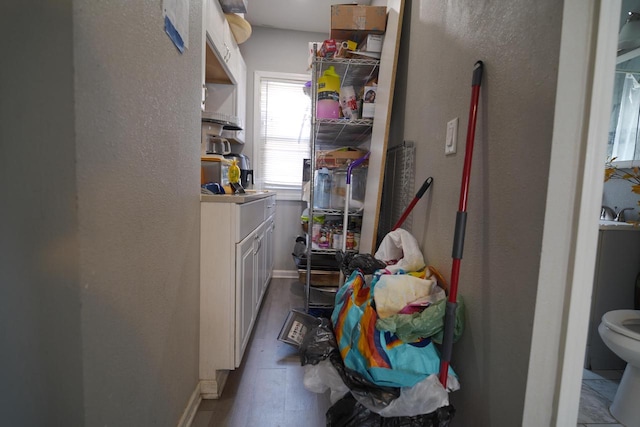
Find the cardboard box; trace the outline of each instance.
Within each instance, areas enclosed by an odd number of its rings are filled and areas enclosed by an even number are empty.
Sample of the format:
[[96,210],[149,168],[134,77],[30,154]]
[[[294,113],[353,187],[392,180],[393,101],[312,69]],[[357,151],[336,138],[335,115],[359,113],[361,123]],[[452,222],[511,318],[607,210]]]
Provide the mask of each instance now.
[[[318,287],[338,287],[340,278],[340,271],[330,271],[312,270],[311,272],[310,285]],[[298,270],[299,278],[300,283],[306,283],[306,270]]]
[[366,52],[381,52],[383,43],[384,37],[383,35],[375,34],[368,34],[365,40],[358,46],[358,50]]
[[337,4],[331,6],[331,30],[342,30],[377,31],[384,34],[386,26],[386,7],[382,6],[369,6],[349,4]]
[[362,107],[362,118],[373,118],[375,113],[375,100],[377,92],[377,86],[364,86],[364,93]]
[[[347,147],[339,149],[322,151],[324,150],[318,150],[316,153],[316,169],[324,167],[331,169],[333,169],[346,166],[349,163],[358,159],[364,156],[367,152],[354,148]],[[368,164],[366,160],[363,164],[364,165]]]

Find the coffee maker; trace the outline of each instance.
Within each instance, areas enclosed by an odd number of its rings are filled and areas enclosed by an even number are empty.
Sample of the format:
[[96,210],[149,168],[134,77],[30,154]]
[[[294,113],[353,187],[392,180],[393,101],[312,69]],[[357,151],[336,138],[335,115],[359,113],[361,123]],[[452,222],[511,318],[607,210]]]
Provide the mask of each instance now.
[[226,139],[221,137],[224,129],[228,122],[222,114],[204,111],[202,114],[201,139],[201,158],[222,158],[222,156],[231,152],[230,142]]

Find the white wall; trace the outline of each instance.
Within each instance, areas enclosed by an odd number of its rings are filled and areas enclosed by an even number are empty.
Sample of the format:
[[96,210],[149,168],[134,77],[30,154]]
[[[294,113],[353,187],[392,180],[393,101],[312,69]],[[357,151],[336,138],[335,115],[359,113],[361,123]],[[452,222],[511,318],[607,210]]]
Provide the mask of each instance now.
[[4,424],[25,426],[54,425],[176,425],[198,380],[199,286],[199,169],[202,3],[191,1],[189,50],[181,56],[164,33],[160,2],[99,2],[80,0],[2,6],[3,24],[9,24],[8,59],[2,69],[2,156],[2,240],[0,308],[2,339],[0,357],[2,396],[0,410]]
[[[453,366],[460,375],[462,388],[450,397],[457,410],[455,425],[508,426],[521,425],[537,284],[551,144],[562,12],[562,4],[549,0],[539,2],[511,1],[447,2],[420,0],[406,3],[402,43],[392,124],[403,127],[402,139],[416,141],[416,182],[419,186],[429,175],[435,178],[429,193],[414,209],[413,230],[421,245],[428,263],[437,267],[449,278],[455,217],[458,205],[470,99],[473,64],[478,60],[484,60],[485,71],[481,93],[469,193],[467,230],[458,293],[464,297],[467,305],[467,329],[453,351]],[[446,122],[459,116],[458,155],[444,157]],[[395,128],[392,135],[401,133]]]
[[[261,27],[255,27],[249,40],[239,46],[247,67],[247,123],[246,142],[243,152],[253,158],[253,149],[254,97],[254,71],[265,71],[303,74],[308,72],[308,41],[321,41],[329,37],[329,28],[326,34],[279,30]],[[295,241],[295,237],[303,233],[300,224],[300,215],[306,204],[300,201],[291,201],[279,200],[277,209],[275,235],[275,270],[295,270],[295,265],[291,256]]]

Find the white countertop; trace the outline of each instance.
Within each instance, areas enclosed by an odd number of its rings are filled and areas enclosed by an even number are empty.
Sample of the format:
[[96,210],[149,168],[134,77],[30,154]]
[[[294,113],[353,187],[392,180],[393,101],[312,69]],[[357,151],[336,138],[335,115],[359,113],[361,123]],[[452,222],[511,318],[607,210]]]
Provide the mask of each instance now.
[[260,199],[271,196],[277,194],[273,191],[263,190],[245,190],[245,194],[232,194],[234,195],[219,194],[209,195],[201,194],[201,202],[228,203],[244,203]]
[[640,231],[640,227],[631,223],[624,222],[620,222],[604,220],[600,220],[599,225],[599,229],[602,230],[628,231]]

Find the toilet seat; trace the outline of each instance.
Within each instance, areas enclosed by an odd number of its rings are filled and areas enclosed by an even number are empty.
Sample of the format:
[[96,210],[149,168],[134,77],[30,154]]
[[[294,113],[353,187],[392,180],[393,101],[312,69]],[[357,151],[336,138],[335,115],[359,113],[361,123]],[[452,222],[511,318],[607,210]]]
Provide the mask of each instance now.
[[610,311],[604,314],[602,318],[602,322],[605,326],[613,331],[635,340],[640,341],[640,310],[613,310],[615,311]]

